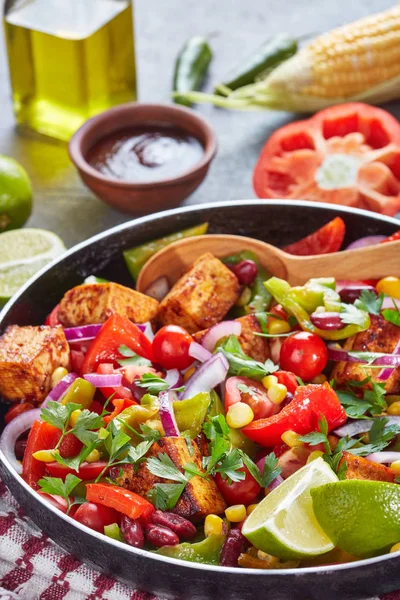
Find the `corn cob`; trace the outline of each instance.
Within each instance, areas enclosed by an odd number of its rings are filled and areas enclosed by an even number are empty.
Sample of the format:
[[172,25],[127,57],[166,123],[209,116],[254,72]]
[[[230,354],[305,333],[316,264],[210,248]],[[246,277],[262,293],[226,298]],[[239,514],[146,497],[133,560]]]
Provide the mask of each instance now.
[[263,80],[231,92],[225,97],[196,93],[191,95],[191,101],[210,101],[214,104],[230,108],[249,109],[260,108],[312,112],[334,104],[349,101],[365,101],[373,104],[400,98],[400,6],[398,5],[386,11],[364,18],[356,22],[346,25],[320,36],[270,73]]

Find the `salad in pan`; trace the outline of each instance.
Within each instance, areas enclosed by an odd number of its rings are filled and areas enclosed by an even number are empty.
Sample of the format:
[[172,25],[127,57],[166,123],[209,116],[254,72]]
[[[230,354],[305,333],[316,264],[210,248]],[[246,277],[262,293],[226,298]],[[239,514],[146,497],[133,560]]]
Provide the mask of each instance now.
[[[178,559],[223,566],[274,569],[347,562],[400,549],[400,279],[389,276],[379,281],[357,281],[339,282],[328,276],[308,281],[296,288],[266,272],[255,255],[243,248],[243,252],[220,259],[207,252],[170,288],[167,275],[144,294],[122,285],[93,276],[66,292],[42,326],[9,326],[0,340],[0,395],[10,403],[0,448],[13,467],[40,496],[73,519],[120,542]],[[337,251],[344,240],[344,223],[339,217],[314,234],[286,248],[295,255]],[[159,248],[183,236],[205,233],[206,225],[124,252],[127,265],[135,279],[144,262]]]

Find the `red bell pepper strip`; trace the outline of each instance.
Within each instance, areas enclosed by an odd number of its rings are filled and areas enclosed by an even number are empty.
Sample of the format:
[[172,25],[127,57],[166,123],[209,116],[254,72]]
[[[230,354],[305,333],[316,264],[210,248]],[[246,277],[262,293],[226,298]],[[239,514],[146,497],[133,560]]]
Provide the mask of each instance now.
[[285,385],[288,391],[292,394],[294,394],[299,385],[297,381],[296,377],[292,372],[288,371],[277,371],[272,374],[277,377],[279,384]]
[[126,345],[136,353],[141,356],[151,361],[153,357],[152,344],[140,329],[128,319],[118,314],[113,314],[103,325],[101,329],[87,351],[81,371],[82,374],[92,373],[96,372],[97,366],[102,362],[111,362],[117,364],[118,359],[123,358],[117,349],[122,345]]
[[141,518],[148,519],[154,510],[154,506],[144,498],[137,494],[116,485],[94,483],[86,485],[86,496],[87,500],[113,508],[118,511],[133,519]]
[[126,398],[121,399],[117,399],[112,399],[112,403],[114,407],[114,409],[110,414],[103,417],[103,419],[106,425],[117,416],[124,410],[129,407],[138,403],[133,400]]
[[[68,467],[57,462],[47,463],[45,465],[45,471],[49,476],[58,477],[64,480],[68,473],[74,474],[84,481],[92,480],[96,479],[107,465],[106,461],[96,461],[98,462],[89,463],[85,462],[80,465],[78,472]],[[104,472],[107,474],[108,470]]]
[[284,432],[291,430],[302,435],[319,430],[318,422],[324,414],[327,421],[329,432],[343,424],[347,418],[346,414],[334,390],[326,382],[321,385],[313,385],[299,386],[295,392],[294,399],[276,415],[268,418],[256,420],[243,428],[242,432],[253,441],[265,447],[272,447],[281,444],[281,437]]
[[324,254],[339,251],[343,242],[345,234],[345,224],[342,218],[336,217],[325,225],[308,236],[284,248],[285,251],[294,255],[309,255]]
[[22,475],[26,482],[34,489],[38,489],[37,481],[42,478],[45,473],[45,463],[37,460],[31,455],[40,450],[53,449],[56,445],[61,435],[61,431],[55,427],[43,421],[38,420],[33,423],[30,431],[28,437],[26,449],[24,455],[22,467]]

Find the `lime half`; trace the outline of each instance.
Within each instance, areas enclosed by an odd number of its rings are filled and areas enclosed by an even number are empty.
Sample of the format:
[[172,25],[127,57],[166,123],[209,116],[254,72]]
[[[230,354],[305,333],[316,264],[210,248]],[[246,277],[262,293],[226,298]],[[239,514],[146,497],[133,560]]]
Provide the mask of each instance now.
[[262,501],[246,520],[242,529],[243,535],[258,549],[283,559],[292,559],[305,558],[320,555],[330,551],[334,546],[322,529],[315,517],[310,493],[311,489],[324,484],[338,481],[337,476],[322,458],[318,458],[299,470],[287,479],[267,496]]
[[40,269],[65,252],[66,248],[63,242],[58,236],[51,232],[39,229],[28,228],[5,232],[0,234],[0,301],[3,303],[7,300],[33,275]]
[[387,551],[394,544],[400,542],[400,485],[384,482],[354,479],[342,481],[321,486],[311,492],[315,514],[321,526],[326,533],[339,548],[355,556],[362,557],[372,556]]

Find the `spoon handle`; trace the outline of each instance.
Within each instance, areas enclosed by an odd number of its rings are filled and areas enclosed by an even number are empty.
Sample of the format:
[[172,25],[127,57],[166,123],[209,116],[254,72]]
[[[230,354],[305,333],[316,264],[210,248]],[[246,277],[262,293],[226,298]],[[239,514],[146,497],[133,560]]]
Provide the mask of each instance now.
[[329,276],[344,280],[379,279],[386,276],[393,276],[400,277],[400,241],[395,241],[382,244],[351,250],[322,255],[294,257],[285,253],[283,261],[287,269],[287,278],[291,284],[301,284],[310,278]]

